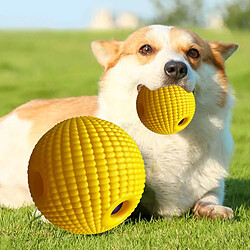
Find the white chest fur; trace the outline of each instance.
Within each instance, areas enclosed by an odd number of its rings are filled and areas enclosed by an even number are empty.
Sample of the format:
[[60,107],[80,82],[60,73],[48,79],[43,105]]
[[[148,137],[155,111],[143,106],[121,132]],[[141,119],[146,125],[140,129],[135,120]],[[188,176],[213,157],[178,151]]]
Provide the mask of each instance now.
[[0,201],[6,206],[14,207],[18,207],[23,204],[31,204],[31,199],[28,189],[27,168],[29,157],[32,151],[33,147],[29,142],[30,140],[29,135],[30,129],[32,126],[32,122],[24,120],[17,118],[19,117],[15,114],[10,115],[4,120],[0,124],[0,160],[1,164],[0,171]]

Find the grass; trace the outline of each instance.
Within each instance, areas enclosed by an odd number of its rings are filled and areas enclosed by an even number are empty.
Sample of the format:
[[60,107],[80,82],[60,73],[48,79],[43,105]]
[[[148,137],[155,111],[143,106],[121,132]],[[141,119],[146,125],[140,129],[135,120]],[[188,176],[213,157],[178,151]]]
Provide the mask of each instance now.
[[1,245],[8,249],[14,248],[15,249],[178,249],[219,249],[247,249],[247,245],[249,234],[247,227],[248,220],[243,208],[239,208],[237,212],[238,216],[232,221],[211,221],[206,219],[198,220],[189,215],[184,216],[180,218],[175,218],[168,221],[164,219],[152,220],[151,221],[141,220],[134,221],[128,220],[112,230],[102,234],[89,236],[83,235],[74,235],[64,231],[50,224],[45,224],[40,221],[35,221],[30,224],[30,214],[33,210],[28,207],[15,211],[4,209],[1,221],[7,225],[3,231]]
[[0,34],[0,46],[1,50],[0,65],[0,98],[1,102],[0,115],[5,114],[17,106],[31,99],[40,98],[47,98],[86,95],[92,95],[97,93],[97,83],[101,73],[102,69],[97,63],[91,52],[90,46],[91,40],[109,39],[116,35],[124,39],[127,34],[122,32],[111,33],[71,32],[53,32],[45,31],[39,32],[31,31],[16,32],[2,31]]
[[[168,221],[163,219],[154,219],[148,220],[141,218],[133,220],[128,220],[117,227],[103,234],[89,236],[72,234],[33,218],[32,213],[35,207],[26,207],[16,210],[0,208],[0,249],[199,249],[249,249],[250,245],[249,235],[250,229],[249,225],[250,205],[250,127],[249,123],[250,119],[250,70],[249,58],[250,52],[249,44],[250,38],[250,31],[217,31],[195,29],[199,34],[209,40],[221,40],[225,42],[237,42],[240,46],[239,50],[227,62],[227,72],[237,100],[233,113],[232,126],[231,130],[235,141],[235,154],[230,167],[230,173],[226,183],[226,190],[225,205],[232,207],[235,212],[235,218],[230,221],[212,221],[205,219],[196,220],[190,213],[178,218],[174,218]],[[0,31],[0,46],[1,50],[0,63],[0,116],[4,115],[17,106],[31,99],[40,98],[55,98],[73,96],[97,94],[97,83],[102,70],[91,54],[90,45],[91,40],[119,38],[124,39],[129,32],[118,31],[102,32],[98,33],[79,31],[62,31],[58,32],[40,31]]]

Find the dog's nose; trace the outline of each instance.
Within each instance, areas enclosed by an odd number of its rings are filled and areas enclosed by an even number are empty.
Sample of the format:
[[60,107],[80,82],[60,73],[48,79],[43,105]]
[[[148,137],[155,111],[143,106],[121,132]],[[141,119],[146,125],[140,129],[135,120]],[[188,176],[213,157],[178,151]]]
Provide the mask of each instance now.
[[184,78],[187,74],[187,67],[185,63],[178,61],[169,61],[169,62],[165,64],[164,69],[166,75],[173,79],[178,80]]

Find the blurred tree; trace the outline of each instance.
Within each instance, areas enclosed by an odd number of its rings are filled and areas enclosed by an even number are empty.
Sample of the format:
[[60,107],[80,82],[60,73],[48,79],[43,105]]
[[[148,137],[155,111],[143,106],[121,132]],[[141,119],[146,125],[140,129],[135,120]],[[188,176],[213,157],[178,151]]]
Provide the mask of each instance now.
[[206,26],[206,19],[208,16],[208,12],[217,12],[221,13],[224,17],[224,21],[226,25],[230,28],[241,28],[250,29],[250,0],[236,0],[226,1],[222,4],[217,5],[212,9],[208,10],[206,7],[205,0],[177,0],[173,1],[169,0],[151,0],[156,10],[156,16],[154,22],[170,25],[191,26]]
[[226,24],[229,28],[236,28],[249,29],[250,27],[250,1],[248,0],[236,0],[231,3],[232,4],[227,5],[226,10],[227,12],[225,16],[225,20],[224,20]]
[[156,22],[169,25],[194,26],[204,26],[205,22],[203,6],[203,1],[205,0],[177,0],[173,1],[159,0],[152,0],[153,4],[155,7],[157,13],[157,17],[155,20]]

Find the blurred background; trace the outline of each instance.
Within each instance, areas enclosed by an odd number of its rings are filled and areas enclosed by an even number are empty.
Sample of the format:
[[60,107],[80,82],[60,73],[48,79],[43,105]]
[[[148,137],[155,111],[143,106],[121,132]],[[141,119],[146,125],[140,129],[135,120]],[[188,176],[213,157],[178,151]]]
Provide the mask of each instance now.
[[[94,40],[107,40],[114,39],[123,40],[132,32],[139,27],[146,25],[158,23],[162,24],[183,26],[192,29],[205,39],[212,40],[220,40],[226,42],[234,42],[240,44],[240,49],[233,58],[229,65],[233,70],[229,68],[229,72],[232,76],[232,84],[239,88],[241,82],[234,83],[236,74],[240,77],[249,75],[249,43],[250,9],[249,0],[128,0],[123,1],[111,0],[73,0],[69,1],[63,0],[0,0],[0,98],[1,102],[0,111],[0,116],[8,112],[17,106],[32,99],[39,98],[48,98],[87,95],[95,95],[98,91],[97,82],[102,72],[102,68],[97,63],[91,52],[90,43]],[[242,83],[241,92],[245,93],[246,86]],[[243,62],[244,68],[238,63]]]
[[[17,106],[32,99],[62,97],[97,94],[98,90],[97,83],[102,72],[102,68],[97,63],[91,52],[90,43],[94,40],[126,39],[129,34],[139,27],[156,23],[186,27],[190,28],[207,40],[220,40],[226,42],[234,42],[240,44],[240,48],[229,65],[233,70],[229,70],[229,74],[241,76],[249,75],[249,45],[250,7],[249,0],[128,0],[123,1],[111,0],[23,0],[0,0],[0,98],[1,102],[0,111],[0,116],[8,112]],[[232,83],[239,89],[240,83],[234,83],[234,77]],[[241,91],[244,93],[246,86],[242,83]],[[240,66],[239,62],[243,62],[245,67]]]
[[128,0],[124,1],[110,0],[73,0],[69,1],[63,0],[45,0],[41,1],[25,0],[1,0],[0,5],[0,29],[15,29],[19,28],[24,29],[103,29],[126,28],[133,28],[150,23],[161,23],[173,25],[194,26],[216,28],[221,28],[225,27],[232,28],[250,28],[249,16],[250,16],[249,0],[177,0],[173,1],[169,0]]

